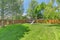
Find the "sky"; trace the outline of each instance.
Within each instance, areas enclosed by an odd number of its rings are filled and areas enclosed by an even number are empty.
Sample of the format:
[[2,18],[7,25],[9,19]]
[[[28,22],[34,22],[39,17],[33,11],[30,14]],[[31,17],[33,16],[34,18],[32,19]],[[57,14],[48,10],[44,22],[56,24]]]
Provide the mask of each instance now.
[[[24,11],[25,13],[28,8],[29,4],[31,0],[24,0]],[[36,0],[39,2],[37,3],[46,2],[47,4],[48,0]]]
[[[32,0],[24,0],[24,12],[25,14],[27,10],[30,2]],[[47,3],[50,1],[48,0],[37,0],[38,3],[46,2]],[[53,4],[56,5],[56,3]]]

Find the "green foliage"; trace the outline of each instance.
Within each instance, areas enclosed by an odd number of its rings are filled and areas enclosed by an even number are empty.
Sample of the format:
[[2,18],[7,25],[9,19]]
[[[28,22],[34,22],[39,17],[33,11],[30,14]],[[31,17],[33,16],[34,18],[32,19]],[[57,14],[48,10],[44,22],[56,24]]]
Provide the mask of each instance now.
[[39,3],[35,0],[31,0],[29,7],[27,11],[28,14],[27,15],[31,17],[33,19],[37,18],[36,17],[36,15],[34,11],[35,8],[38,4]]
[[46,4],[44,2],[40,4],[35,7],[34,11],[37,16],[37,19],[43,18],[43,13],[46,6]]
[[[20,19],[22,18],[23,12],[24,11],[23,4],[24,0],[23,1],[21,0],[0,0],[0,10],[1,16],[0,14],[1,18],[0,20],[4,21],[4,20],[8,20],[9,18],[9,16],[11,20]],[[2,21],[1,25],[2,23],[2,27],[4,25]],[[4,18],[5,18],[6,19],[4,19]]]
[[59,4],[60,6],[60,0],[56,0],[57,4]]
[[[1,12],[0,10],[2,18],[3,16],[11,15],[10,14],[12,15],[12,19],[14,15],[15,16],[16,16],[15,20],[16,18],[17,20],[17,15],[19,17],[20,16],[21,17],[24,11],[23,4],[24,0],[23,1],[21,0],[0,0],[0,6]],[[3,19],[4,19],[5,18],[3,18]]]
[[59,12],[57,11],[56,13],[56,10],[59,10],[59,7],[57,7],[53,6],[55,0],[49,0],[51,1],[47,4],[43,2],[42,3],[37,5],[38,4],[34,5],[35,2],[32,2],[35,0],[31,1],[31,3],[28,10],[28,15],[34,19],[38,19],[42,18],[47,19],[59,19],[60,17],[58,16]]

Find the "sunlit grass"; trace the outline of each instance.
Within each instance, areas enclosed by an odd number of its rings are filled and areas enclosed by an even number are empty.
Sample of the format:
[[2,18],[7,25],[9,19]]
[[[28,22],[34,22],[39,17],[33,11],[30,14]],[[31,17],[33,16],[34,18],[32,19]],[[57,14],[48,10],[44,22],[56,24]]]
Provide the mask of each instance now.
[[58,24],[23,24],[29,26],[30,30],[28,34],[25,34],[23,38],[19,40],[60,40],[60,25]]

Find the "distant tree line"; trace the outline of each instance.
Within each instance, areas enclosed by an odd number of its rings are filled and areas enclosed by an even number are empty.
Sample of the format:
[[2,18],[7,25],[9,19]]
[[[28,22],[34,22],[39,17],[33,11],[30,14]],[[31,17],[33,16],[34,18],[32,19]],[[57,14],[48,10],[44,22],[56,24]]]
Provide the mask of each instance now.
[[0,0],[0,20],[2,20],[1,23],[2,26],[4,26],[3,21],[5,20],[9,21],[7,20],[15,20],[22,19],[22,15],[24,10],[23,5],[24,0]]
[[[31,0],[29,7],[27,11],[28,14],[27,15],[33,19],[47,19],[45,20],[52,19],[60,19],[60,0],[50,0],[47,4],[44,2],[43,1],[40,5],[37,1],[38,0]],[[57,6],[54,6],[54,4],[56,1]]]
[[[56,19],[60,20],[60,0],[48,0],[50,1],[46,4],[47,3],[43,2],[39,4],[37,1],[38,0],[31,0],[31,3],[30,1],[29,6],[26,13],[28,14],[24,16],[22,16],[24,12],[24,4],[23,6],[24,0],[0,0],[0,20],[2,20],[1,23],[2,26],[4,26],[3,21],[6,20],[7,20],[7,22],[10,20],[12,20],[14,24],[14,20],[28,19],[36,20],[39,19],[49,20],[50,19]],[[54,4],[56,1],[57,6],[54,6]]]

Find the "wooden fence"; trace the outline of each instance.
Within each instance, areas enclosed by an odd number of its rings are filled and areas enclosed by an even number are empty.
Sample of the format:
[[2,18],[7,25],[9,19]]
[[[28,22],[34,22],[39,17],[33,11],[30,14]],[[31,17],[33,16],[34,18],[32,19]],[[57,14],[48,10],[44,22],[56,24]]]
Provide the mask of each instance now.
[[[15,23],[13,24],[22,23],[30,23],[34,20],[8,20],[10,21],[4,20],[4,25],[9,24],[11,24]],[[44,20],[38,19],[37,21],[36,19],[34,23],[49,23],[53,24],[58,23],[60,24],[60,20]],[[0,21],[0,26],[1,24],[1,19]]]

